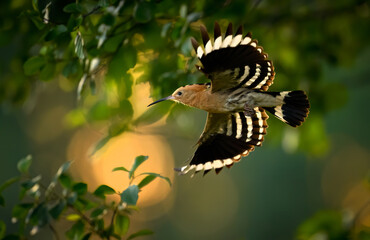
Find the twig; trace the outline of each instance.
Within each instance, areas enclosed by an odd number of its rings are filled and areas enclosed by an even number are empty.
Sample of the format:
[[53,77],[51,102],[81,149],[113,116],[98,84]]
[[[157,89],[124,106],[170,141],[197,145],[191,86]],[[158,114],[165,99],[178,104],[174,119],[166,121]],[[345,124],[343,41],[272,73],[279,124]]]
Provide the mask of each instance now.
[[100,7],[102,6],[96,6],[94,9],[87,13],[83,15],[83,18],[85,18],[93,14],[102,8]]
[[60,240],[59,236],[56,230],[52,225],[53,224],[48,224],[48,225],[54,236],[56,240]]
[[109,234],[107,238],[109,240],[110,240],[110,235],[111,237],[113,230],[114,232],[114,224],[113,226],[114,222],[114,219],[117,212],[117,208],[119,207],[115,207],[113,212],[110,224],[109,230]]

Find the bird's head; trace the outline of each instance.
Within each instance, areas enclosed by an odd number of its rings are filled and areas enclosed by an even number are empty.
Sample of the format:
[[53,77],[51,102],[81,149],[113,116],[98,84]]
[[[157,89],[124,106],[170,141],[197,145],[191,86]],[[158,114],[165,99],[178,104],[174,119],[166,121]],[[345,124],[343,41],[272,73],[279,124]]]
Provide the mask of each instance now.
[[205,91],[209,89],[210,85],[208,84],[195,84],[193,85],[189,85],[182,87],[178,88],[173,94],[167,97],[158,100],[148,105],[148,107],[157,103],[167,100],[183,103],[183,104],[193,106],[194,104],[192,103],[196,102],[199,97],[200,94]]

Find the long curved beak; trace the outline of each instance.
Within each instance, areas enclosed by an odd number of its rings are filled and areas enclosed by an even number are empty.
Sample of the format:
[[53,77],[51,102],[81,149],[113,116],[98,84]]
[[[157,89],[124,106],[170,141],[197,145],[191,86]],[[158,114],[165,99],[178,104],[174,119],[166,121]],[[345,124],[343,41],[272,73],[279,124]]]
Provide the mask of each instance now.
[[148,105],[147,107],[151,106],[155,104],[163,101],[168,100],[174,99],[174,98],[171,94],[170,96],[160,99]]

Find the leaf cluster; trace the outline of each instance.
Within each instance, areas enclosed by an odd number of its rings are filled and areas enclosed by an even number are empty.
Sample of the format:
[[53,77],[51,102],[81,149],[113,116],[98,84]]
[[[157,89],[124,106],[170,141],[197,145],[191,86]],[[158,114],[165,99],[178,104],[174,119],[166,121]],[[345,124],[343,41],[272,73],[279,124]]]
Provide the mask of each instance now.
[[[19,224],[19,232],[6,235],[6,226],[4,222],[0,220],[0,239],[24,239],[28,236],[35,235],[43,228],[50,227],[57,240],[60,236],[54,227],[55,222],[66,220],[74,223],[64,235],[69,239],[81,239],[86,240],[96,236],[102,239],[122,239],[123,236],[127,239],[133,239],[140,236],[152,234],[151,230],[144,229],[128,235],[132,212],[138,210],[137,203],[141,189],[157,178],[165,179],[171,185],[170,179],[155,173],[143,173],[135,175],[137,168],[149,158],[145,156],[138,156],[130,170],[128,170],[124,167],[117,167],[112,171],[122,171],[127,173],[130,180],[130,185],[122,191],[118,191],[106,185],[101,185],[95,189],[91,194],[88,190],[88,185],[83,182],[76,182],[68,173],[70,162],[64,163],[59,169],[49,184],[45,185],[41,180],[41,175],[34,177],[30,177],[29,170],[33,158],[29,155],[19,161],[17,166],[21,176],[14,177],[3,183],[0,187],[0,204],[5,207],[5,200],[2,194],[4,190],[13,184],[19,182],[20,184],[20,191],[19,202],[14,207],[12,213],[12,222]],[[107,200],[107,195],[120,195],[120,201],[116,202]],[[138,185],[132,184],[132,180],[142,177]]]
[[343,212],[331,210],[326,210],[324,211],[320,211],[315,214],[299,226],[296,237],[300,240],[319,239],[347,240],[351,239],[360,240],[365,240],[370,239],[370,228],[365,226],[357,226],[356,222],[358,215],[362,213],[361,210],[355,217],[352,212],[345,211]]

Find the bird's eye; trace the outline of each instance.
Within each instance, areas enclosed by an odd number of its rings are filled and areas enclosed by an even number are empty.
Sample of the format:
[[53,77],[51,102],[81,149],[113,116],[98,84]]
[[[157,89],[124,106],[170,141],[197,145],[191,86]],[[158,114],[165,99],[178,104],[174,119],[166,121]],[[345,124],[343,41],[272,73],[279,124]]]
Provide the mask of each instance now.
[[178,94],[176,95],[181,96],[182,94],[182,92],[180,91],[176,93]]

